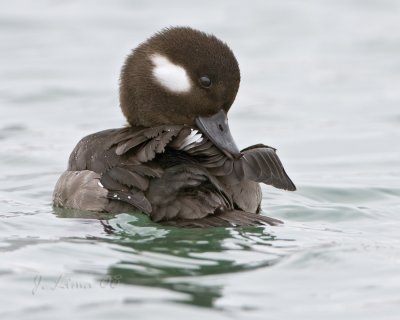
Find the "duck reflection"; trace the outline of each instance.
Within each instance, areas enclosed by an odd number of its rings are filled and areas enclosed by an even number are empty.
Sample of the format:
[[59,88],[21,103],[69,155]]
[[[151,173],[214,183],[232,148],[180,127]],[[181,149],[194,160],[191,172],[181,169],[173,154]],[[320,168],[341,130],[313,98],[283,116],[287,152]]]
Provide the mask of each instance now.
[[[98,220],[108,237],[102,238],[89,238],[98,241],[107,242],[113,244],[114,249],[127,255],[125,259],[108,267],[107,278],[116,279],[121,283],[131,285],[163,288],[171,291],[185,294],[185,298],[179,302],[206,307],[214,307],[216,301],[222,296],[223,288],[220,284],[211,285],[202,283],[201,278],[205,276],[219,276],[274,265],[284,256],[282,252],[273,247],[275,237],[269,233],[266,227],[189,229],[160,226],[141,214],[121,214],[111,217],[108,213]],[[95,219],[99,216],[77,210],[56,209],[56,215],[61,218],[76,218]],[[141,297],[132,297],[135,301]]]

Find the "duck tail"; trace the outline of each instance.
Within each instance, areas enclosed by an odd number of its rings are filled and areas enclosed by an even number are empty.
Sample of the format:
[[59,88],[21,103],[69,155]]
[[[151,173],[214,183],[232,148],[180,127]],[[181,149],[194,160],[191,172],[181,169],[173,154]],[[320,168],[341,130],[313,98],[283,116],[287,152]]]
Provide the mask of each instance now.
[[194,219],[170,220],[158,222],[164,225],[169,226],[191,228],[223,227],[242,227],[253,226],[268,225],[275,226],[284,223],[277,219],[261,215],[261,214],[252,213],[238,210],[233,210],[214,214],[200,219]]

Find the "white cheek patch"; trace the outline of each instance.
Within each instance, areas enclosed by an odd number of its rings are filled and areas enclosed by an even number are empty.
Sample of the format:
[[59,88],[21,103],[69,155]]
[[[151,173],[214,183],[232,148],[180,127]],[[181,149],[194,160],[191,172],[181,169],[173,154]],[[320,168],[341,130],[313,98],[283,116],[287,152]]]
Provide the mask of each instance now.
[[157,82],[167,89],[175,93],[182,93],[189,92],[191,88],[191,82],[186,70],[186,69],[181,66],[175,64],[165,57],[159,54],[152,54],[150,58],[154,66],[153,71],[153,75]]

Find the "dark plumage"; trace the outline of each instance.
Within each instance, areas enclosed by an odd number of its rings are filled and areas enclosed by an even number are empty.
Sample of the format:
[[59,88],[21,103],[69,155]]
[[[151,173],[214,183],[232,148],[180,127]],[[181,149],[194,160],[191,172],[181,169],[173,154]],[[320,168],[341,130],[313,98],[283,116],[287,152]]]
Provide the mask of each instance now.
[[[286,190],[295,190],[295,186],[287,175],[274,149],[261,144],[250,147],[239,152],[230,133],[226,115],[236,95],[240,80],[239,66],[229,47],[213,36],[188,28],[169,28],[157,34],[139,46],[128,58],[122,70],[120,93],[121,107],[131,126],[125,128],[108,130],[89,135],[80,141],[70,156],[68,170],[59,178],[54,193],[54,205],[91,211],[116,212],[139,210],[149,215],[153,221],[180,227],[241,226],[261,224],[277,224],[281,221],[260,215],[261,191],[258,183],[262,182]],[[165,83],[169,76],[176,79],[176,84]]]
[[[182,27],[164,29],[133,50],[132,54],[128,56],[121,72],[120,95],[120,102],[122,110],[130,125],[150,127],[167,124],[183,124],[195,126],[195,117],[200,114],[205,116],[214,114],[221,109],[228,111],[234,100],[239,87],[240,79],[240,73],[237,61],[229,47],[214,36],[189,28]],[[162,53],[172,62],[185,68],[192,82],[196,84],[201,76],[207,75],[214,84],[207,90],[199,86],[193,86],[191,93],[179,94],[160,89],[159,85],[153,81],[149,81],[151,76],[152,63],[149,57],[155,53]]]

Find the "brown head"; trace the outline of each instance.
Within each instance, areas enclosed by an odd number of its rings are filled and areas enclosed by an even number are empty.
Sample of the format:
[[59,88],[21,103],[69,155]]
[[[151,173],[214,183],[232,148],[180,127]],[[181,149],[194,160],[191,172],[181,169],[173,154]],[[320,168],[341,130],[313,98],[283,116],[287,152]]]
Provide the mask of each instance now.
[[128,56],[121,72],[120,95],[120,102],[122,110],[130,125],[150,127],[167,124],[183,124],[198,128],[216,144],[219,148],[230,156],[239,157],[239,153],[230,134],[226,116],[236,96],[240,81],[240,72],[236,58],[228,46],[214,36],[186,27],[166,28],[150,38],[139,46]]

